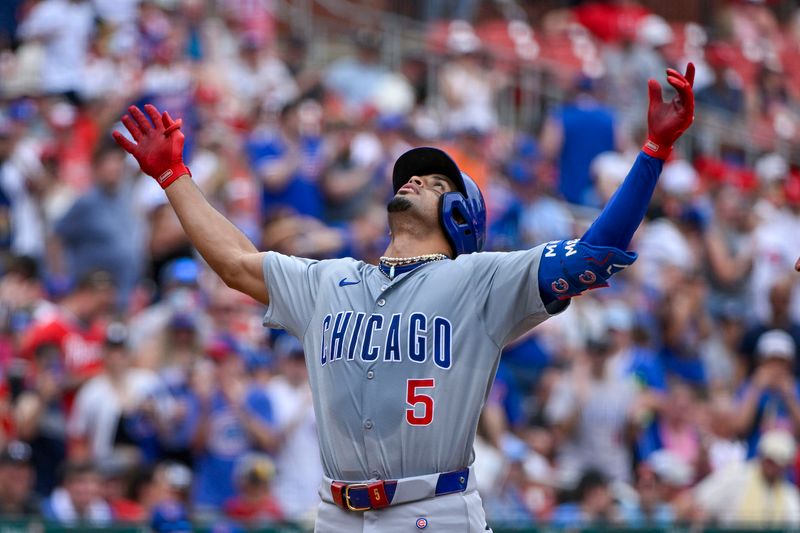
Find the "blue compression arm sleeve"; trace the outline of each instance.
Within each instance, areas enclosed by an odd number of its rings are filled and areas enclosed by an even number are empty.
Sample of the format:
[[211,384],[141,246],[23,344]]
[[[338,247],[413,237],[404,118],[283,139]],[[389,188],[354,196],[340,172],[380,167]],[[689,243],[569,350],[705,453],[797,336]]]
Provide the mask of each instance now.
[[583,242],[593,245],[614,247],[622,250],[626,250],[636,230],[642,222],[663,167],[663,160],[655,158],[641,152],[621,186],[614,194],[599,216],[581,238]]
[[[663,167],[663,161],[640,152],[625,180],[609,201],[601,213],[582,237],[581,242],[596,246],[612,247],[623,251],[626,250],[636,230],[642,222]],[[544,270],[540,266],[539,273],[539,286],[543,301],[549,312],[554,313],[564,309],[566,302],[555,299],[548,289],[552,281],[543,279]]]

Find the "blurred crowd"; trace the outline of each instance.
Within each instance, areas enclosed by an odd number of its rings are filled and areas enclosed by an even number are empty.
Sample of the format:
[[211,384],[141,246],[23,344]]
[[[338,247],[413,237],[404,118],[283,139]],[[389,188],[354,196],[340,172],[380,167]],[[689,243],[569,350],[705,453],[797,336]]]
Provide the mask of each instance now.
[[512,250],[581,234],[624,178],[646,134],[647,78],[663,79],[663,68],[697,64],[697,122],[667,162],[649,212],[631,247],[640,258],[607,288],[577,297],[568,310],[507,347],[484,411],[475,447],[478,482],[490,523],[580,525],[759,524],[800,526],[800,459],[795,442],[800,430],[800,293],[792,265],[800,252],[800,175],[795,147],[800,131],[800,10],[787,11],[782,2],[735,0],[724,2],[708,24],[667,21],[632,0],[571,2],[529,20],[507,21],[478,1],[426,1],[415,16],[423,35],[387,41],[377,27],[297,35],[271,0],[5,0],[0,9],[0,516],[37,516],[65,524],[149,523],[155,530],[189,529],[189,519],[243,525],[275,521],[313,521],[322,472],[302,348],[292,336],[262,328],[263,307],[226,287],[195,255],[161,189],[110,138],[127,106],[149,102],[183,119],[188,167],[208,199],[262,249],[313,258],[351,256],[375,263],[388,240],[385,211],[393,161],[411,146],[436,145],[446,149],[485,192],[489,216],[489,249]]

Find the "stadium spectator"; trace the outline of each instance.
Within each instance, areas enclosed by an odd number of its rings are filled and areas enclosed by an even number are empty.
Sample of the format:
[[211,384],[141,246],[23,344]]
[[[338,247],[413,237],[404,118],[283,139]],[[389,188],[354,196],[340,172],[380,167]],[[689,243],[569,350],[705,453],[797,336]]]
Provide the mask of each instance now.
[[733,398],[727,393],[719,393],[710,399],[708,418],[708,432],[704,437],[704,443],[707,460],[710,471],[715,471],[728,465],[745,461],[747,456],[747,446],[737,433],[735,424],[737,417],[737,406]]
[[704,238],[707,268],[706,273],[709,287],[708,306],[712,316],[718,317],[726,308],[733,307],[745,308],[748,296],[748,287],[754,260],[752,240],[753,221],[748,209],[747,200],[740,190],[727,185],[715,193],[713,211],[714,217],[705,233]]
[[205,514],[217,512],[228,498],[235,495],[234,474],[237,460],[246,453],[253,451],[275,452],[280,444],[279,436],[272,426],[274,418],[271,402],[263,389],[252,386],[246,381],[244,356],[230,340],[222,338],[215,341],[209,349],[210,365],[198,365],[193,373],[191,402],[187,419],[191,429],[194,457],[195,481],[193,487],[193,501],[197,511]]
[[318,500],[318,484],[315,480],[321,479],[322,474],[315,420],[303,349],[299,341],[290,335],[283,335],[276,340],[273,350],[277,363],[277,374],[269,380],[266,388],[274,414],[274,429],[282,435],[282,444],[274,455],[275,477],[272,483],[274,497],[279,504],[285,516],[290,519],[305,519],[314,514]]
[[44,344],[54,344],[58,346],[63,359],[65,398],[67,410],[71,407],[76,389],[88,379],[98,374],[102,369],[102,357],[101,350],[104,337],[104,323],[113,304],[115,296],[115,282],[108,272],[96,270],[84,275],[73,288],[57,305],[44,308],[35,316],[32,325],[24,332],[21,344],[21,354],[29,360],[33,358],[36,348]]
[[724,394],[734,391],[741,383],[747,373],[746,364],[743,360],[739,351],[741,342],[745,329],[745,315],[747,311],[747,307],[741,307],[733,303],[726,303],[724,308],[716,311],[717,316],[712,320],[712,324],[706,338],[701,341],[700,348],[700,355],[704,369],[706,373],[710,390]]
[[347,55],[336,60],[327,67],[324,77],[324,85],[339,102],[344,107],[344,111],[349,115],[358,117],[372,103],[381,84],[389,74],[389,69],[379,61],[382,45],[382,39],[378,34],[365,30],[360,30],[352,34],[352,40],[355,47],[355,54]]
[[[751,301],[756,318],[761,321],[787,320],[787,316],[783,312],[797,305],[798,296],[794,295],[790,302],[777,309],[771,309],[774,305],[771,292],[774,285],[778,283],[787,284],[782,280],[793,265],[800,240],[798,220],[793,212],[786,193],[790,167],[785,158],[777,153],[770,153],[762,156],[755,162],[754,169],[759,182],[758,198],[753,207],[756,223],[753,235],[754,255],[761,259],[755,262],[753,268],[751,292]],[[791,318],[797,320],[796,311]],[[774,317],[770,312],[780,314]]]
[[[127,522],[141,522],[147,518],[146,510],[140,503],[139,484],[137,479],[133,479],[138,465],[136,459],[129,454],[117,453],[104,459],[98,463],[98,473],[101,479],[101,490],[102,498],[109,504],[114,521]],[[143,471],[139,470],[141,476],[152,476],[152,469],[146,467]]]
[[246,34],[241,37],[238,55],[235,60],[225,63],[225,70],[223,74],[226,84],[226,93],[237,99],[240,112],[247,113],[258,107],[269,109],[281,109],[299,96],[299,89],[285,64],[273,48],[265,48],[258,38],[251,34]]
[[575,491],[577,501],[561,504],[556,508],[551,518],[551,523],[555,526],[570,529],[590,526],[597,527],[612,527],[621,523],[621,517],[614,501],[608,478],[598,470],[587,470],[581,477]]
[[563,375],[548,401],[546,408],[547,417],[559,435],[556,447],[559,451],[558,463],[560,477],[567,486],[576,483],[583,473],[590,469],[601,472],[606,479],[627,481],[631,479],[629,444],[636,431],[635,409],[644,407],[637,406],[638,389],[634,380],[628,377],[611,374],[609,366],[610,346],[607,338],[594,338],[588,347],[586,356],[577,361],[571,371]]
[[528,490],[530,483],[525,467],[524,457],[519,456],[513,458],[506,464],[500,486],[485,504],[487,516],[500,518],[509,525],[516,524],[521,525],[528,524],[537,519],[536,511],[528,494]]
[[[368,208],[373,197],[383,197],[385,193],[385,183],[377,183],[376,177],[378,166],[384,161],[379,139],[375,134],[362,128],[355,122],[341,121],[329,135],[327,146],[328,154],[326,166],[320,176],[320,187],[324,197],[326,207],[323,212],[323,219],[334,224],[341,224],[363,215]],[[302,104],[307,108],[309,103]]]
[[451,57],[442,67],[439,78],[440,92],[443,98],[441,114],[445,119],[445,131],[450,134],[457,134],[472,130],[482,133],[489,133],[497,126],[498,118],[494,103],[496,94],[503,84],[503,76],[491,70],[487,64],[488,57],[484,54],[480,40],[469,25],[456,21],[450,24],[446,44]]
[[119,309],[124,309],[141,274],[142,260],[141,223],[133,212],[131,201],[131,184],[124,165],[124,156],[113,146],[105,142],[95,155],[93,188],[77,200],[54,227],[63,247],[68,276],[74,279],[79,278],[91,270],[100,268],[109,272],[114,279],[118,290],[117,303]]
[[702,88],[696,92],[696,102],[703,105],[703,109],[707,112],[719,114],[723,120],[731,122],[742,113],[745,107],[745,95],[742,89],[742,81],[736,70],[731,67],[735,60],[735,51],[731,45],[723,43],[712,43],[705,51],[706,62],[712,70],[713,82],[709,86]]
[[63,525],[72,527],[84,525],[97,527],[110,524],[113,518],[111,509],[101,496],[101,479],[92,463],[68,461],[63,466],[62,482],[42,504],[42,514],[43,518]]
[[94,22],[95,12],[89,0],[44,0],[33,7],[19,27],[18,36],[26,40],[40,42],[46,49],[40,66],[41,88],[43,93],[52,95],[65,94],[75,98],[81,93],[85,79],[84,72],[91,34],[94,30]]
[[655,14],[650,14],[633,23],[626,24],[620,31],[620,42],[615,46],[605,47],[602,52],[605,69],[614,75],[608,76],[608,101],[615,109],[624,123],[623,126],[629,131],[641,126],[642,117],[634,114],[633,109],[641,109],[647,105],[647,80],[653,78],[658,78],[668,66],[662,50],[674,40],[673,32],[667,21]]
[[248,523],[259,523],[279,521],[283,518],[283,512],[278,502],[273,495],[271,486],[275,473],[275,468],[268,456],[259,454],[243,455],[236,468],[235,477],[238,491],[236,495],[226,501],[224,505],[224,509],[227,516],[239,522]]
[[163,398],[162,384],[154,372],[144,369],[134,368],[130,360],[131,356],[127,346],[127,329],[123,324],[116,322],[110,324],[106,329],[102,350],[103,372],[89,380],[79,389],[68,422],[69,456],[84,460],[103,461],[115,454],[131,454],[136,462],[149,462],[154,460],[159,452],[158,439],[158,429],[159,403]]
[[740,391],[735,426],[738,433],[745,436],[748,448],[748,457],[755,456],[759,441],[765,432],[774,429],[782,429],[795,432],[800,425],[800,391],[794,373],[796,347],[793,338],[783,330],[770,330],[760,336],[755,351],[758,358],[758,362],[752,377],[745,382]]
[[174,315],[163,337],[161,366],[155,368],[165,389],[166,396],[160,408],[158,429],[161,457],[185,464],[192,464],[191,445],[191,427],[189,419],[189,412],[192,400],[192,392],[191,385],[192,373],[202,358],[202,346],[197,329],[196,320],[189,315]]
[[658,416],[657,424],[657,430],[661,448],[669,451],[695,469],[700,460],[701,450],[701,436],[698,421],[698,404],[693,390],[687,383],[676,380],[669,382],[668,391]]
[[590,169],[591,162],[598,154],[614,150],[618,143],[614,113],[598,99],[598,86],[602,81],[584,77],[573,80],[569,97],[563,105],[552,111],[545,124],[541,136],[541,148],[543,156],[555,165],[558,173],[558,191],[565,200],[573,204],[598,207],[598,200],[591,182]]
[[[52,305],[46,297],[39,266],[32,257],[20,256],[10,256],[4,263],[5,270],[0,282],[0,313],[2,313],[3,329],[16,337],[29,327],[34,316],[43,308]],[[10,363],[4,356],[3,365]]]
[[[206,344],[212,334],[211,327],[211,320],[202,304],[204,294],[200,286],[201,267],[194,259],[183,257],[169,262],[164,266],[159,279],[161,284],[160,299],[145,308],[131,319],[129,327],[130,347],[136,355],[138,365],[157,371],[170,364],[171,356],[169,349],[173,348],[174,341],[179,339],[170,335],[179,331],[186,331],[189,327],[194,333],[192,343]],[[180,340],[189,340],[182,336]]]
[[696,487],[695,495],[707,521],[725,526],[741,525],[745,526],[757,524],[761,527],[796,527],[800,522],[800,496],[795,485],[785,480],[787,469],[792,465],[796,452],[796,444],[792,434],[783,430],[774,430],[765,434],[758,444],[758,457],[745,463],[732,464],[712,474]]
[[257,113],[253,128],[247,139],[245,150],[253,174],[257,177],[261,193],[260,212],[263,218],[282,208],[289,208],[301,214],[317,218],[322,218],[322,202],[319,179],[325,159],[323,140],[319,131],[311,121],[319,121],[321,117],[314,117],[300,111],[316,104],[310,103],[296,103],[285,107],[279,111],[262,106]]
[[[787,333],[794,342],[795,351],[794,355],[796,359],[800,353],[800,323],[793,316],[791,312],[791,304],[796,288],[793,280],[786,276],[774,280],[768,292],[769,310],[769,317],[764,320],[759,320],[748,328],[742,335],[740,349],[748,374],[752,374],[760,358],[757,352],[758,343],[765,332],[775,329],[778,329]],[[795,373],[800,373],[800,369],[794,368]]]
[[675,514],[669,502],[665,500],[667,490],[664,481],[649,463],[642,463],[637,467],[635,487],[638,498],[634,501],[624,501],[620,504],[621,519],[626,526],[638,528],[645,527],[668,527],[675,522]]
[[[641,464],[642,468],[651,470],[658,480],[660,489],[658,497],[663,504],[668,507],[673,516],[676,523],[689,523],[695,519],[697,512],[692,489],[695,479],[696,473],[692,466],[677,455],[667,450],[662,449],[651,454]],[[651,512],[657,510],[652,508]],[[656,517],[651,515],[651,519]]]
[[34,360],[35,372],[31,387],[20,394],[14,412],[18,438],[30,444],[32,455],[31,460],[35,470],[35,492],[41,496],[49,495],[56,484],[56,472],[66,457],[66,430],[67,424],[65,398],[66,387],[63,357],[60,347],[55,344],[42,344],[36,348]]
[[0,111],[0,187],[3,197],[5,221],[9,225],[5,230],[3,250],[17,255],[34,257],[41,262],[45,259],[45,227],[39,212],[42,191],[46,177],[37,149],[33,143],[23,137],[24,129],[4,113]]
[[30,446],[20,441],[9,441],[0,454],[0,517],[9,518],[16,518],[36,516],[40,513],[39,503],[33,490],[35,473],[32,462],[32,452]]

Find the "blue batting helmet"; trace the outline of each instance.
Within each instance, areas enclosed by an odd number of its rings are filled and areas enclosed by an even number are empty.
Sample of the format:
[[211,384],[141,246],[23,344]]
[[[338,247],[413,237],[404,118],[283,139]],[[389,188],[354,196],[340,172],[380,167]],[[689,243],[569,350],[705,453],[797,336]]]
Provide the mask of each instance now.
[[418,147],[410,150],[401,155],[395,163],[393,171],[393,186],[395,194],[411,177],[433,174],[442,174],[451,180],[458,190],[442,194],[439,212],[441,226],[456,256],[461,254],[482,251],[486,238],[486,210],[484,200],[480,190],[474,180],[460,170],[454,161],[442,150],[431,147]]

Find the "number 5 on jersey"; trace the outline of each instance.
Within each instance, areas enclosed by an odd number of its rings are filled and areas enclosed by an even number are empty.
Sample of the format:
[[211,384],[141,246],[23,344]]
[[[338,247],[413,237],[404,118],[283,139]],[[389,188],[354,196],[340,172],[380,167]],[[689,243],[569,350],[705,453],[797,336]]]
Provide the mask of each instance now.
[[[428,425],[432,422],[434,414],[434,399],[429,395],[418,391],[418,389],[431,388],[435,387],[435,378],[425,378],[423,379],[407,379],[406,403],[412,407],[406,410],[406,419],[407,423],[413,426],[424,426]],[[421,405],[421,409],[417,408]]]

